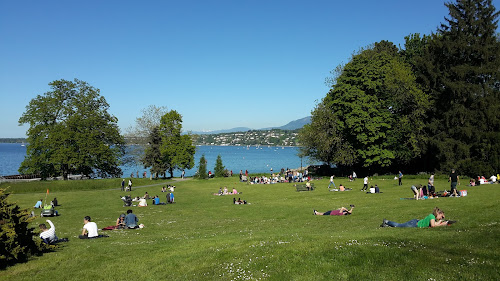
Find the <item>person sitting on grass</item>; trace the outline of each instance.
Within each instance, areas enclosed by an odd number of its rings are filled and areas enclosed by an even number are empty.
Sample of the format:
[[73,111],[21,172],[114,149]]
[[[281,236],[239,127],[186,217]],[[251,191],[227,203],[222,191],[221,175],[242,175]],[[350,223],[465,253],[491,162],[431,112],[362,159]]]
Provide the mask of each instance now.
[[116,223],[116,229],[121,229],[125,228],[126,224],[125,226],[125,218],[126,216],[123,212],[117,220]]
[[338,216],[351,215],[355,206],[351,204],[350,206],[351,208],[349,211],[346,207],[342,207],[338,209],[333,210],[322,213],[315,210],[313,210],[313,214],[316,215],[333,215]]
[[139,221],[136,215],[134,214],[133,213],[131,209],[129,209],[128,211],[127,209],[127,214],[124,220],[125,226],[130,229],[138,228],[137,222]]
[[35,208],[42,208],[42,205],[43,203],[41,198],[39,201],[37,201],[34,207]]
[[85,216],[84,219],[84,226],[82,232],[82,233],[79,237],[80,239],[84,239],[95,238],[99,237],[98,233],[98,229],[96,223],[91,221],[91,217],[89,216]]
[[145,207],[147,206],[147,202],[146,199],[142,198],[139,199],[138,207]]
[[53,223],[49,220],[46,220],[46,222],[48,222],[50,226],[50,230],[49,228],[48,230],[45,224],[40,224],[39,226],[41,233],[40,232],[40,237],[43,241],[43,242],[47,244],[51,244],[58,240],[58,239],[55,233],[55,227]]
[[454,223],[454,221],[444,221],[445,215],[443,211],[437,207],[435,207],[432,213],[423,219],[419,220],[420,219],[414,219],[404,223],[398,223],[384,219],[381,227],[417,227],[421,228],[432,227],[445,226],[449,224]]
[[144,199],[150,199],[150,197],[148,193],[149,192],[145,192]]

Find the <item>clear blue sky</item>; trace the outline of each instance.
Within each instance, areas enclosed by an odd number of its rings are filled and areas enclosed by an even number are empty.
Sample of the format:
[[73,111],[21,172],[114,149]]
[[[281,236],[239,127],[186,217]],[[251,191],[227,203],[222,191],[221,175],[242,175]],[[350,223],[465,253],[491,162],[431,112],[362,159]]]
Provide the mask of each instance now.
[[352,53],[365,46],[381,40],[389,40],[398,45],[404,43],[404,36],[414,33],[431,34],[449,13],[442,0],[400,1],[259,1],[220,1],[30,1],[0,1],[0,137],[24,137],[28,126],[18,126],[17,121],[32,98],[49,90],[48,83],[54,80],[79,78],[99,89],[110,105],[110,112],[118,118],[122,130],[134,123],[141,110],[152,104],[176,110],[183,116],[183,129],[193,131],[227,129],[240,126],[258,128],[284,125],[290,121],[309,116],[316,103],[326,95],[328,88],[323,81],[338,64],[348,61]]

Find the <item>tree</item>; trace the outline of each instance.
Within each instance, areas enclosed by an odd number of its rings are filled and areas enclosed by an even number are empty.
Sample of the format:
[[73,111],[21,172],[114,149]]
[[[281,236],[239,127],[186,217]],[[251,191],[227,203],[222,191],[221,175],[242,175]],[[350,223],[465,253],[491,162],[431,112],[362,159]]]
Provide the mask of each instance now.
[[335,82],[327,95],[312,113],[311,124],[305,127],[300,134],[300,140],[306,154],[318,160],[339,165],[356,166],[382,168],[398,162],[406,163],[420,154],[425,138],[422,133],[424,125],[422,120],[428,105],[427,96],[419,89],[410,67],[400,56],[396,47],[391,42],[381,41],[368,48],[362,50],[351,58],[350,62],[335,71],[339,76],[335,79],[327,80]]
[[182,117],[176,110],[172,110],[162,116],[159,129],[160,136],[162,140],[160,148],[162,159],[170,174],[173,178],[173,169],[190,169],[194,167],[194,156],[196,149],[194,145],[190,134],[185,135],[181,135],[182,127]]
[[47,247],[40,241],[42,240],[36,238],[37,234],[34,232],[34,228],[28,226],[34,219],[29,216],[28,210],[22,209],[18,206],[8,202],[7,198],[10,194],[5,192],[5,189],[0,189],[0,268],[3,268],[10,264],[18,262],[24,262],[32,255],[41,253]]
[[119,177],[122,173],[119,167],[119,159],[124,153],[124,138],[120,135],[117,123],[117,118],[108,113],[109,106],[104,97],[100,96],[100,90],[91,86],[86,82],[75,79],[74,81],[58,80],[49,83],[52,90],[31,100],[19,120],[19,124],[29,124],[28,135],[27,155],[19,169],[20,173],[40,174],[44,178],[51,176],[62,175],[65,180],[70,173],[79,173],[87,176],[96,175],[100,177]]
[[429,152],[430,163],[437,163],[430,167],[447,172],[451,168],[457,168],[463,173],[473,176],[478,175],[491,174],[500,169],[500,96],[499,92],[500,84],[498,65],[500,65],[500,47],[496,33],[499,13],[492,4],[492,0],[458,0],[454,3],[447,3],[449,16],[433,36],[418,67],[425,76],[424,85],[429,90],[431,99],[436,106],[429,111],[428,132],[432,135]]
[[[127,141],[130,145],[127,146],[127,153],[124,159],[125,164],[129,164],[133,166],[137,165],[141,163],[145,165],[145,168],[151,167],[152,162],[161,163],[161,158],[149,159],[144,163],[145,152],[149,157],[159,157],[160,153],[155,153],[151,154],[151,150],[147,153],[146,150],[151,143],[151,139],[154,134],[158,134],[158,129],[160,125],[161,117],[168,112],[167,107],[151,105],[146,108],[141,110],[142,116],[136,118],[134,126],[131,126],[126,129],[126,137]],[[151,173],[159,173],[158,167],[153,167],[154,171],[150,170]],[[165,172],[165,169],[160,172]]]
[[217,157],[215,166],[214,171],[214,173],[215,177],[224,177],[226,174],[225,168],[222,161],[222,160],[220,153]]
[[145,168],[150,168],[150,172],[155,174],[156,179],[160,174],[164,174],[168,167],[164,162],[160,148],[162,143],[161,137],[159,133],[159,127],[152,129],[148,138],[148,144],[144,150],[143,156],[141,160]]
[[199,161],[199,164],[195,177],[199,179],[206,179],[208,178],[207,171],[207,162],[205,158],[205,155],[202,155]]

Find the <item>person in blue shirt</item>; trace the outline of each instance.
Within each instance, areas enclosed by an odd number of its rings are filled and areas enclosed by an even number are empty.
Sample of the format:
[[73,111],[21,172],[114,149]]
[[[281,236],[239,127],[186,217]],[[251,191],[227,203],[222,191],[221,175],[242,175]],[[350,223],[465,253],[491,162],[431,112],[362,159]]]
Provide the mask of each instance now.
[[138,219],[135,214],[133,214],[131,209],[129,209],[128,211],[127,209],[127,214],[124,222],[127,228],[137,228],[138,226],[137,224],[139,220]]
[[42,208],[42,199],[41,199],[38,201],[37,202],[34,207],[35,208]]

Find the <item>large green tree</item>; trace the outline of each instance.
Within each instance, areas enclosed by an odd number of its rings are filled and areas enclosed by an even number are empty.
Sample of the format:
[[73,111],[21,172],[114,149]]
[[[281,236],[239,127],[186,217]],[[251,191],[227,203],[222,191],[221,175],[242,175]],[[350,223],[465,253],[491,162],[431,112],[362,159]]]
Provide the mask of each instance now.
[[500,47],[496,33],[498,26],[498,13],[490,0],[458,0],[455,2],[446,4],[449,10],[449,15],[441,25],[437,33],[433,35],[417,67],[422,75],[425,88],[429,90],[431,98],[435,105],[429,112],[428,130],[432,137],[427,157],[432,168],[445,171],[455,167],[463,173],[471,175],[488,175],[500,170],[500,74],[499,70],[500,60]]
[[40,174],[43,178],[62,175],[66,180],[69,173],[76,173],[91,176],[96,175],[100,177],[119,177],[122,172],[118,166],[120,157],[124,154],[124,140],[119,131],[116,118],[109,113],[109,106],[104,97],[100,96],[100,90],[91,86],[86,82],[75,79],[74,81],[58,80],[48,83],[52,90],[31,100],[19,120],[19,124],[29,124],[27,135],[27,155],[19,169],[20,173]]
[[339,165],[358,166],[369,168],[383,168],[395,163],[407,163],[420,154],[426,137],[422,134],[424,124],[422,120],[426,110],[429,106],[427,96],[420,90],[410,67],[401,57],[396,46],[390,42],[381,41],[353,56],[345,66],[337,69],[338,76],[332,80],[334,84],[327,95],[312,113],[312,122],[301,131],[300,138],[306,154],[318,160]]
[[176,169],[184,170],[185,169],[190,169],[194,167],[194,155],[196,151],[196,148],[193,144],[192,138],[190,134],[181,134],[182,130],[182,117],[176,110],[172,110],[162,116],[160,123],[159,131],[162,142],[160,149],[162,157],[162,160],[166,166],[169,173],[173,178],[173,171]]

